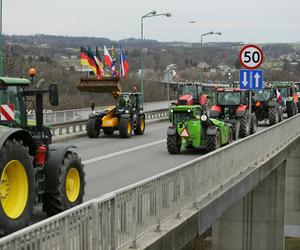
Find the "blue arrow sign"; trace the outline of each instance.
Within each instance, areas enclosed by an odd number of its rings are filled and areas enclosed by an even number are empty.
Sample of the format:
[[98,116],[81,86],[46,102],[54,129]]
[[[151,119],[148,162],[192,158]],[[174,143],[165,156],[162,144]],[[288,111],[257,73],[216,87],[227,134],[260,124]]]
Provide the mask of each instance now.
[[240,89],[255,90],[259,90],[263,89],[263,70],[251,70],[241,69],[240,72],[239,77],[240,75]]

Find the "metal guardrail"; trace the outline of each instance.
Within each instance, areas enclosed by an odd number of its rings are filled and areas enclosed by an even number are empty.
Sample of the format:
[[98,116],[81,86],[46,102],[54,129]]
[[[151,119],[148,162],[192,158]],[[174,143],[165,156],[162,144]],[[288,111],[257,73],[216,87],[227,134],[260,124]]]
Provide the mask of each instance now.
[[[86,127],[86,123],[87,119],[83,119],[85,120],[78,120],[53,124],[51,127],[52,136],[56,136],[59,135],[76,133],[85,131]],[[146,121],[146,122],[149,121],[157,119],[167,118],[169,115],[168,109],[162,109],[164,110],[149,111],[145,113]]]
[[192,206],[195,202],[199,202],[210,196],[242,173],[252,168],[258,168],[260,163],[278,153],[295,140],[300,137],[300,114],[281,123],[194,160],[153,177],[103,196],[98,199],[94,199],[78,206],[0,239],[0,250],[9,249],[95,249],[111,250],[119,249],[129,244],[134,248],[137,239],[146,233],[159,228],[161,224],[168,220],[173,219],[185,209]]
[[[78,109],[68,110],[49,112],[44,112],[44,123],[47,124],[58,124],[67,122],[72,121],[79,121],[87,118],[90,113],[91,113],[91,109],[89,108],[86,108],[82,109]],[[169,107],[170,102],[166,101],[163,101],[159,102],[152,102],[144,103],[144,112],[155,111],[157,110],[168,109]],[[35,119],[35,114],[28,114],[28,119]],[[96,107],[95,110],[101,110],[105,108],[106,107]]]

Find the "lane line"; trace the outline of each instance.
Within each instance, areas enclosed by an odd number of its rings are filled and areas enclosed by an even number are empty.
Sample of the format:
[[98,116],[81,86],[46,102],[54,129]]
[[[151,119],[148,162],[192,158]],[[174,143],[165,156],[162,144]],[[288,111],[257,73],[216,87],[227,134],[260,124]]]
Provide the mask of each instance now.
[[131,152],[139,150],[145,148],[149,147],[166,142],[166,139],[162,139],[164,140],[155,141],[150,143],[135,147],[127,149],[120,151],[105,155],[93,158],[88,160],[82,161],[82,163],[86,165],[87,164],[93,163],[99,161],[100,161],[117,156],[125,154]]

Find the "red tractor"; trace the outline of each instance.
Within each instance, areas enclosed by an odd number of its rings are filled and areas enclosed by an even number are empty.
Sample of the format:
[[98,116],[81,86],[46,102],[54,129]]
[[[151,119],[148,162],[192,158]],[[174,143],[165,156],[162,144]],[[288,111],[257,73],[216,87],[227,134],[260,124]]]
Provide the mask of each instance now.
[[234,129],[234,139],[241,138],[245,137],[256,132],[257,126],[257,120],[256,116],[254,112],[252,112],[249,95],[250,92],[241,90],[238,88],[218,88],[216,92],[216,105],[212,106],[210,112],[210,118],[217,118],[223,120],[224,122],[228,122],[232,124]]
[[203,84],[198,82],[185,82],[183,83],[178,83],[177,87],[178,89],[178,96],[176,104],[179,105],[193,105],[195,104],[206,105],[207,109],[210,109],[210,100],[208,95],[203,93]]

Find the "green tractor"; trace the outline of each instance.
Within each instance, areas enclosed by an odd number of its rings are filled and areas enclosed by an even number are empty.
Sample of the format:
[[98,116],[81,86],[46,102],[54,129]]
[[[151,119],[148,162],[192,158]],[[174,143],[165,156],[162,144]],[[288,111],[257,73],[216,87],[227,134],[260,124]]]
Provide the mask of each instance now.
[[[58,90],[57,85],[51,84],[49,89],[27,89],[31,82],[26,79],[16,78],[0,77],[0,109],[1,113],[0,122],[0,193],[1,197],[0,204],[0,235],[5,235],[27,226],[32,221],[34,206],[42,206],[44,211],[49,215],[53,215],[82,203],[83,201],[85,182],[85,174],[81,160],[73,150],[74,146],[61,144],[51,144],[51,131],[43,125],[43,95],[49,93],[49,100],[51,105],[58,106]],[[29,98],[35,98],[35,104],[36,122],[29,125],[27,118],[26,105]]]
[[167,149],[170,154],[176,154],[180,153],[181,147],[190,148],[206,148],[208,152],[215,150],[219,148],[223,145],[231,143],[233,138],[233,128],[231,124],[220,121],[220,120],[208,118],[205,106],[201,105],[177,105],[172,107],[170,111],[171,112],[170,116],[172,124],[168,129],[167,134]]
[[270,86],[276,89],[277,93],[277,97],[278,101],[280,101],[283,107],[283,111],[287,114],[288,118],[292,117],[293,116],[299,112],[298,108],[299,106],[299,97],[298,97],[296,85],[292,82],[272,82],[271,81]]
[[283,120],[283,110],[281,102],[278,101],[276,94],[276,89],[265,85],[264,89],[257,91],[258,90],[254,91],[253,92],[252,100],[253,98],[252,108],[256,116],[258,121],[268,120],[270,126],[274,125]]

